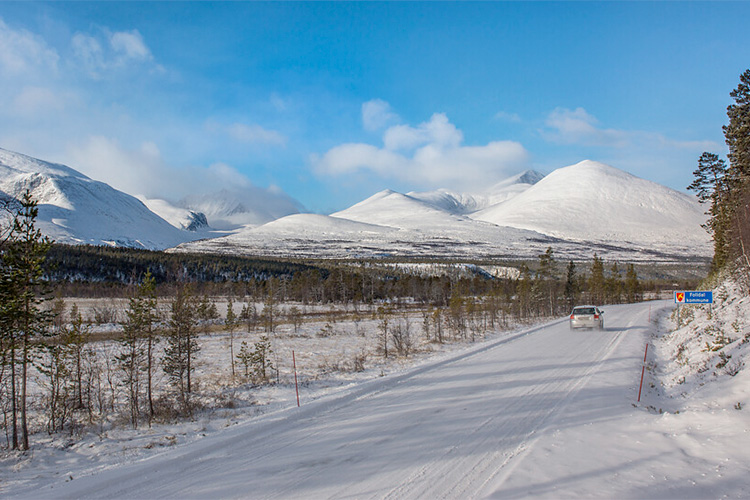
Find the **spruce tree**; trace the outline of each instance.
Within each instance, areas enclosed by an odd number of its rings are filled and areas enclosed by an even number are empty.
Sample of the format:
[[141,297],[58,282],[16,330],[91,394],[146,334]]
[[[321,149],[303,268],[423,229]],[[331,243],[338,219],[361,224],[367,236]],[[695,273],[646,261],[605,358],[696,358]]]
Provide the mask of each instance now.
[[604,302],[605,288],[605,282],[603,261],[594,253],[593,261],[591,267],[591,275],[588,283],[591,300],[594,305],[600,305]]
[[567,266],[566,275],[566,280],[564,290],[564,295],[568,303],[568,308],[571,309],[576,305],[581,291],[575,263],[571,260]]
[[626,275],[625,284],[625,291],[627,298],[627,302],[632,303],[640,300],[641,290],[641,286],[636,272],[633,264],[629,264]]

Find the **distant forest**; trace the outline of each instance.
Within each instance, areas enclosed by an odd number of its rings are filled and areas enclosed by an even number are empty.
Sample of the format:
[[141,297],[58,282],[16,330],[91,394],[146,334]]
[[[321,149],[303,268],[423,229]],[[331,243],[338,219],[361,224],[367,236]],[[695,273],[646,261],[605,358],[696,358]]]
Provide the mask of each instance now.
[[[557,283],[561,295],[566,281],[575,281],[575,290],[582,292],[588,291],[590,263],[576,263],[572,277],[569,263],[555,261],[552,251],[538,261],[512,263],[523,275],[518,279],[493,279],[478,271],[473,274],[465,271],[434,276],[419,276],[407,271],[385,266],[386,261],[307,261],[210,254],[171,253],[127,248],[96,246],[73,246],[57,244],[51,246],[45,260],[45,278],[52,284],[58,295],[84,297],[128,297],[147,273],[151,274],[160,296],[173,296],[184,283],[190,283],[198,294],[264,298],[271,290],[281,300],[295,300],[307,302],[372,302],[380,300],[409,297],[417,302],[446,305],[454,291],[478,296],[498,292],[509,297],[517,293],[516,287],[525,281],[542,279],[537,275],[544,266],[543,278]],[[668,289],[676,284],[671,272],[663,276],[657,268],[647,273],[649,278],[639,277],[639,294]],[[594,255],[594,265],[611,281],[610,288],[620,288],[613,282],[626,281],[627,264],[610,263],[605,267],[603,261]],[[612,290],[607,301],[617,301],[622,293]],[[687,286],[694,280],[681,279],[679,284]]]

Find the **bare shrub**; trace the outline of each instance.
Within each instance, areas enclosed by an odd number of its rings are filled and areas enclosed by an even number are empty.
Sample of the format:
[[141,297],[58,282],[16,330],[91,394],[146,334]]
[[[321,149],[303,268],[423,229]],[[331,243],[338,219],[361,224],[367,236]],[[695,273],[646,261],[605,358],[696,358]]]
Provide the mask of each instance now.
[[105,324],[109,324],[118,323],[118,311],[117,307],[104,305],[102,306],[94,306],[92,309],[93,318],[93,322],[100,325]]
[[352,359],[353,371],[357,372],[361,372],[365,370],[365,363],[367,360],[368,354],[363,348],[359,353],[355,354]]
[[391,329],[391,334],[392,342],[399,356],[407,357],[412,352],[414,345],[412,337],[410,323],[408,318],[404,317],[403,319],[395,323]]

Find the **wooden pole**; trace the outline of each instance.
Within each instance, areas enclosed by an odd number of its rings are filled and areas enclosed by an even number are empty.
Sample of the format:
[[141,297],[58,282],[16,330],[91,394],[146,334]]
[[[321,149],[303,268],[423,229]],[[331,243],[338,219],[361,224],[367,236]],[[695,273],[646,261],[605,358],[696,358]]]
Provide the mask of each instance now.
[[638,402],[640,402],[641,398],[642,387],[644,375],[645,373],[645,365],[647,356],[648,348],[648,344],[646,344],[642,369],[641,379],[640,381],[638,397]]
[[296,360],[294,350],[292,351],[293,357],[294,376],[295,378],[295,386],[297,402],[297,406],[300,407],[300,403],[298,386],[297,377],[296,364]]

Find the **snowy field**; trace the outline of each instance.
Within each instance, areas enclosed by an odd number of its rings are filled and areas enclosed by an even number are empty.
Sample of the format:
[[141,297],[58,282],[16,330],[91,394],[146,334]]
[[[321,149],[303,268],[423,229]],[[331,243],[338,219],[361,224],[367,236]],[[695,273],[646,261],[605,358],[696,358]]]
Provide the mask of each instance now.
[[[750,303],[727,292],[709,313],[707,308],[692,308],[693,323],[671,333],[673,304],[668,301],[605,307],[606,331],[570,331],[564,319],[508,333],[489,335],[484,341],[400,360],[400,364],[370,364],[364,373],[319,370],[317,382],[311,374],[301,390],[302,406],[297,408],[292,385],[281,383],[256,396],[275,403],[184,424],[158,427],[138,433],[122,430],[88,437],[66,449],[38,449],[21,461],[4,459],[0,478],[3,497],[12,498],[620,498],[746,498],[750,490],[749,375],[742,362],[748,351]],[[645,345],[649,344],[643,398],[637,401]],[[722,332],[721,349],[705,349],[717,345],[717,328]],[[342,352],[360,348],[354,345],[341,346]]]

